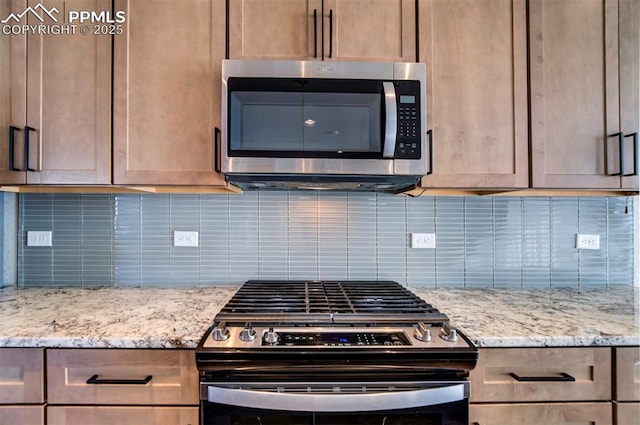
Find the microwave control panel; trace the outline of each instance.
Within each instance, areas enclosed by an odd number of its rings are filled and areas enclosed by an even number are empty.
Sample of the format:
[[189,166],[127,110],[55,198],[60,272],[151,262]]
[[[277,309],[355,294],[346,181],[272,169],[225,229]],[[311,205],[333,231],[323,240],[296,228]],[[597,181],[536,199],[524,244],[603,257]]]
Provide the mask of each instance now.
[[398,114],[398,125],[395,154],[394,157],[398,159],[421,159],[421,122],[420,95],[420,83],[417,81],[395,81],[394,84],[396,91],[396,98]]

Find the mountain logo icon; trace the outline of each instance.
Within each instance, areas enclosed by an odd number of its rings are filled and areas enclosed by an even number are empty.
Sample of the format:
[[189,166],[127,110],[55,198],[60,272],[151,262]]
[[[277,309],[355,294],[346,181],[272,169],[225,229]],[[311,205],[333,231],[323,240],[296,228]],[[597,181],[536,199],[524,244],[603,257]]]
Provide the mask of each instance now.
[[39,20],[42,23],[46,22],[44,21],[45,15],[47,16],[55,22],[57,22],[57,19],[54,14],[58,14],[59,10],[55,7],[48,9],[39,3],[32,7],[28,6],[23,12],[18,14],[12,13],[6,18],[0,21],[2,24],[6,24],[13,20],[16,23],[21,22],[19,21],[29,13]]

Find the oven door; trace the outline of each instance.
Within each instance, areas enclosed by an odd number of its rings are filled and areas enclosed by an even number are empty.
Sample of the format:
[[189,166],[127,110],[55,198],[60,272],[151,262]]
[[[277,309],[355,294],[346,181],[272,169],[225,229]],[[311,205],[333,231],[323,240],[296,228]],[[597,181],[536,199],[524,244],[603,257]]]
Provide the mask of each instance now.
[[201,384],[201,423],[207,425],[351,425],[355,424],[370,425],[468,425],[469,382],[465,381],[439,382],[394,382],[306,383],[249,383]]

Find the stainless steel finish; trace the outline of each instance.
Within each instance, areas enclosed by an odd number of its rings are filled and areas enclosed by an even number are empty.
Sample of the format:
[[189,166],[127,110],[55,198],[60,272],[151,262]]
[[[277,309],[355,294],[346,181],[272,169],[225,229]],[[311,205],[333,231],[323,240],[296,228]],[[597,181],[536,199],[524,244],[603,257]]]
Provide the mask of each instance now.
[[263,339],[265,343],[273,345],[278,343],[280,339],[280,338],[277,332],[275,332],[273,327],[271,327],[264,333],[263,338]]
[[211,333],[212,337],[215,341],[225,341],[229,339],[230,335],[230,334],[229,330],[225,322],[222,322],[217,325],[214,328]]
[[383,82],[383,86],[385,97],[385,105],[386,115],[385,136],[383,148],[383,157],[388,158],[393,158],[396,145],[397,123],[397,109],[395,88],[392,82]]
[[420,341],[427,342],[431,341],[431,335],[430,328],[426,326],[423,322],[419,322],[413,336],[414,336],[414,338]]
[[216,403],[249,408],[286,411],[323,412],[361,412],[417,408],[460,401],[469,395],[469,382],[457,382],[441,382],[436,386],[432,383],[390,382],[376,383],[314,383],[274,383],[270,385],[265,383],[227,383],[223,385],[201,384],[206,388],[208,401]]
[[449,325],[450,324],[445,324],[440,330],[439,334],[442,339],[449,342],[457,342],[458,340],[457,330]]
[[[469,348],[469,344],[462,338],[458,337],[456,341],[449,341],[442,338],[435,338],[423,341],[413,338],[415,328],[410,325],[400,325],[396,326],[354,327],[329,326],[319,327],[312,326],[296,327],[254,326],[255,332],[263,337],[247,342],[233,337],[223,341],[217,341],[213,339],[213,332],[202,344],[203,349],[258,349],[262,347],[270,349],[274,347],[262,344],[272,328],[275,334],[283,333],[307,333],[311,335],[318,333],[325,333],[360,332],[365,333],[378,332],[389,333],[400,332],[404,334],[410,345],[394,346],[394,350],[431,349]],[[330,349],[345,350],[381,349],[383,345],[360,346],[354,345],[345,345],[343,346],[331,346]],[[326,350],[327,346],[319,345],[304,346],[305,351],[319,351]],[[285,350],[294,352],[300,350],[300,346],[277,345],[278,350]],[[441,334],[441,327],[435,326],[430,328],[432,333]],[[241,332],[241,327],[235,328],[231,327],[232,336]]]
[[256,333],[254,329],[253,328],[251,323],[246,323],[243,329],[240,331],[239,338],[241,341],[248,342],[254,341],[256,338]]
[[[347,175],[398,175],[421,176],[427,173],[426,148],[426,65],[422,63],[358,62],[281,61],[257,60],[224,60],[222,70],[222,107],[221,155],[222,159],[221,170],[233,180],[233,173],[243,174],[254,173],[319,175],[324,174]],[[421,151],[424,157],[420,160],[392,159],[359,159],[287,158],[229,157],[226,140],[228,136],[228,80],[230,76],[239,77],[266,77],[367,79],[390,80],[412,79],[421,81]]]

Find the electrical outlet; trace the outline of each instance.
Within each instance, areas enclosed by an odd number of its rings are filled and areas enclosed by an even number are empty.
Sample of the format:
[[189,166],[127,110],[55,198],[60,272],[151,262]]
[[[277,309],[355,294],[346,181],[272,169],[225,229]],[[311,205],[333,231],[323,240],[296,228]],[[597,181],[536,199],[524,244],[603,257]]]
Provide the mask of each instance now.
[[595,234],[576,234],[576,249],[582,249],[599,250],[600,248],[599,239],[599,235]]
[[174,246],[189,247],[198,247],[198,231],[174,231]]
[[428,249],[432,249],[436,247],[435,234],[433,233],[411,233],[411,248]]
[[27,246],[52,247],[52,231],[27,231]]

